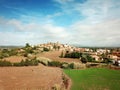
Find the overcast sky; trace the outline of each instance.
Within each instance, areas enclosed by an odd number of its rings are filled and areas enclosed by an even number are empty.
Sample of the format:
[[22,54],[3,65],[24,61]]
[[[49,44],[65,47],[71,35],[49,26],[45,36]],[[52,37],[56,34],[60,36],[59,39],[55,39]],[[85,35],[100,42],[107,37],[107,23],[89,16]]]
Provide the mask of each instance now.
[[25,45],[25,43],[36,44],[50,42],[56,42],[58,41],[62,43],[75,44],[83,46],[120,46],[120,0],[0,0],[0,45]]

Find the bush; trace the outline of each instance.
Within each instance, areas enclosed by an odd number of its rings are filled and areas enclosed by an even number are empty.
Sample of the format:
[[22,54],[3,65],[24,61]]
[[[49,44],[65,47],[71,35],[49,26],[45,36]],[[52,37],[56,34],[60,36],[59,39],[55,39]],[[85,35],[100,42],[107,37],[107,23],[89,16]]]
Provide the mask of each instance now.
[[2,60],[4,61],[0,60],[0,66],[12,66],[12,63],[8,61],[4,60]]
[[43,51],[49,51],[49,49],[45,47],[44,46]]
[[70,69],[74,69],[74,63],[70,63],[69,66]]
[[67,58],[71,58],[71,54],[70,53],[66,53],[64,57]]
[[16,49],[13,49],[9,51],[9,56],[17,55],[18,53]]
[[22,66],[21,63],[13,63],[13,66]]
[[24,51],[27,53],[31,53],[31,54],[35,52],[31,49],[33,48],[28,48]]
[[43,65],[48,66],[48,63],[52,61],[51,59],[43,57],[39,57],[35,58],[39,61],[39,63],[45,64]]
[[79,58],[83,55],[81,54],[83,53],[75,52],[70,53],[66,52],[64,57],[67,58]]
[[87,63],[87,58],[83,57],[81,59],[82,64],[83,63]]
[[53,62],[49,62],[48,65],[49,66],[61,67],[62,65],[63,64],[58,61],[51,61]]
[[107,63],[105,64],[112,63],[112,60],[109,58],[104,58],[105,59],[101,62],[103,63]]
[[68,69],[69,69],[69,64],[67,63],[62,63],[61,68]]
[[64,54],[62,50],[60,57],[61,58],[65,57],[64,56]]
[[27,59],[24,61],[23,59],[21,62],[17,63],[13,63],[13,66],[37,66],[39,64],[38,60],[34,59],[29,60]]
[[28,55],[28,53],[24,53],[24,55],[22,56],[27,57]]

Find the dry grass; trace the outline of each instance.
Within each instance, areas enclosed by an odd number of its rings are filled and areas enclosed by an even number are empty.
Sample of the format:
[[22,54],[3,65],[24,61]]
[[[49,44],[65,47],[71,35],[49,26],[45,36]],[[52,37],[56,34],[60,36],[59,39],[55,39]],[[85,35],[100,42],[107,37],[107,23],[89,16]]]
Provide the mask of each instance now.
[[62,85],[62,70],[60,68],[46,67],[40,64],[39,66],[27,67],[0,67],[0,90],[49,90],[56,84]]
[[4,59],[11,62],[20,62],[22,60],[27,59],[25,57],[21,56],[11,56]]

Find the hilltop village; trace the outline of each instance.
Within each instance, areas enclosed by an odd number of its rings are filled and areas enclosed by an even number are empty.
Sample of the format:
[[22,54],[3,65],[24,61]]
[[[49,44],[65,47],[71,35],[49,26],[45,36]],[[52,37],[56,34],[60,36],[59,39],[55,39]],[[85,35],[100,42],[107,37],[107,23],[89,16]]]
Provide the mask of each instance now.
[[33,47],[37,47],[38,51],[44,51],[44,49],[48,50],[49,51],[53,51],[57,50],[63,52],[65,55],[66,51],[68,53],[77,52],[84,53],[88,53],[91,57],[95,59],[95,61],[103,61],[105,59],[110,59],[114,62],[115,61],[119,61],[120,59],[120,49],[118,48],[113,49],[115,48],[83,48],[67,45],[69,44],[60,44],[59,42],[53,43],[50,42],[50,43],[35,45],[37,46],[31,46]]
[[[89,62],[99,62],[110,63],[117,64],[117,66],[120,66],[120,48],[85,48],[77,47],[66,44],[62,44],[58,42],[54,43],[50,42],[48,43],[41,44],[35,45],[29,45],[29,43],[26,43],[26,46],[22,48],[9,49],[5,49],[5,48],[0,50],[0,57],[1,59],[11,56],[18,55],[16,56],[32,57],[43,52],[47,52],[51,53],[55,51],[61,52],[60,53],[59,57],[64,58],[74,58],[81,59],[81,57],[84,57],[88,59],[84,62],[88,61]],[[46,58],[48,58],[47,56]]]

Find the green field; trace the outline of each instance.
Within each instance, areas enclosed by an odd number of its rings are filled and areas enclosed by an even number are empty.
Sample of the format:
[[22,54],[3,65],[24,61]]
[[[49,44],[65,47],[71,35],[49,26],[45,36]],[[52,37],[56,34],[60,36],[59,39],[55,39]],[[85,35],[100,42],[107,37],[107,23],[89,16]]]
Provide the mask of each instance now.
[[91,69],[77,70],[64,70],[64,71],[72,80],[72,86],[71,90],[120,90],[120,70],[116,71],[118,70],[112,70],[104,68],[89,68]]

